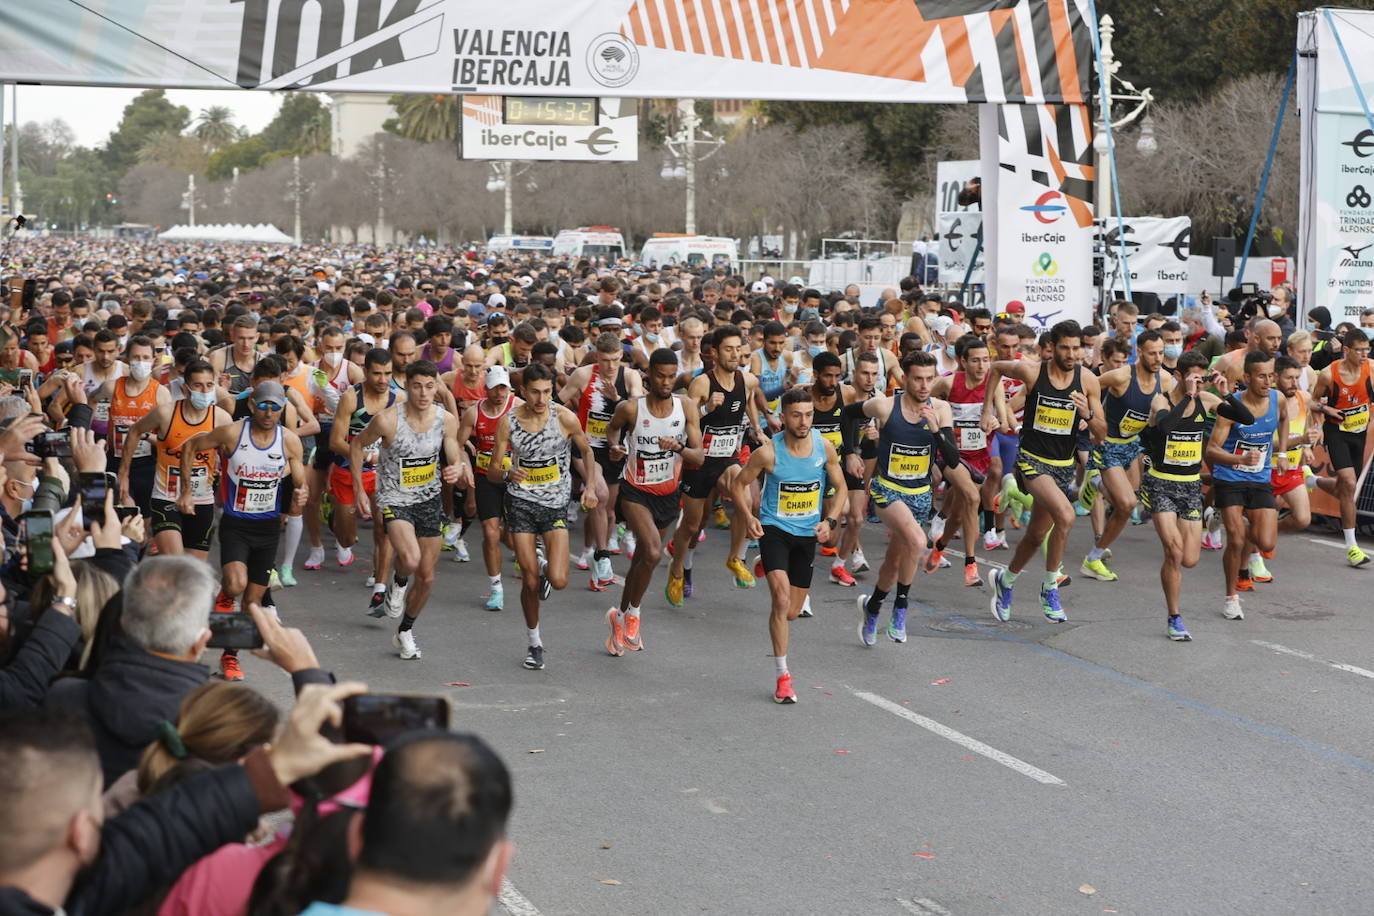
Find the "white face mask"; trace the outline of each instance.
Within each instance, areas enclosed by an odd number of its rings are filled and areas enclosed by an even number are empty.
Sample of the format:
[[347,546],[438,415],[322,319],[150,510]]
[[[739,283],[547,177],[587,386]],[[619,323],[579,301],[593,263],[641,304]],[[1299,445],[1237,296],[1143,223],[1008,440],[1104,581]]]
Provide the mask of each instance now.
[[143,381],[150,377],[153,365],[151,361],[133,361],[129,363],[131,376],[137,381]]
[[342,352],[328,352],[322,355],[323,361],[332,368],[336,368],[340,363],[342,356]]

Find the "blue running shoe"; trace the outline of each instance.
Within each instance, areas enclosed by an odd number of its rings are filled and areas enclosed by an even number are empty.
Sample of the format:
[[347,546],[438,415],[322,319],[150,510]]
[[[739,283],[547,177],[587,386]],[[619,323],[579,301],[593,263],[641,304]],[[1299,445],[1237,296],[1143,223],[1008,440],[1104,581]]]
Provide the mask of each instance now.
[[905,620],[907,611],[906,607],[893,605],[891,621],[887,629],[887,634],[891,640],[897,643],[904,643],[906,639],[906,633]]
[[1001,622],[1006,622],[1011,618],[1012,587],[1003,584],[1004,574],[1003,570],[994,567],[989,570],[988,581],[992,591],[990,602],[990,608],[995,619]]
[[867,648],[876,645],[876,637],[878,618],[877,614],[868,614],[866,608],[868,595],[860,595],[855,598],[860,616],[860,622],[858,628],[858,634],[861,641]]
[[1059,599],[1057,588],[1047,589],[1042,587],[1040,593],[1042,611],[1047,619],[1055,623],[1065,622],[1067,618]]
[[1181,616],[1177,615],[1169,616],[1168,625],[1168,636],[1170,640],[1177,641],[1191,641],[1192,637],[1183,622]]

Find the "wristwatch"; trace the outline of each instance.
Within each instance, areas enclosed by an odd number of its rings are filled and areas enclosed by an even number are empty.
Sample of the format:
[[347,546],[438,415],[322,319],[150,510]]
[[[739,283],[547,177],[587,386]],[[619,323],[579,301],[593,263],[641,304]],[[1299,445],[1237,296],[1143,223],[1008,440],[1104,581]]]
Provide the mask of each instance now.
[[836,529],[838,526],[838,520],[833,517],[826,517],[822,520],[829,525],[832,530]]
[[68,596],[55,596],[51,601],[51,606],[63,608],[68,613],[74,616],[77,610],[78,603],[76,598]]

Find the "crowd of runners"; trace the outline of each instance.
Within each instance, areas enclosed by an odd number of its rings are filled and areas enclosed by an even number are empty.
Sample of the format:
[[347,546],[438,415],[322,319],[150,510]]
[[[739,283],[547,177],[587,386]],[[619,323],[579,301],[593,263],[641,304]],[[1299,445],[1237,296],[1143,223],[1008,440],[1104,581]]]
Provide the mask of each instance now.
[[[122,503],[146,517],[149,552],[216,558],[222,574],[216,613],[266,606],[325,566],[370,563],[370,596],[357,611],[396,622],[390,636],[401,659],[422,657],[416,629],[445,558],[486,568],[485,609],[504,611],[506,563],[513,560],[525,630],[524,668],[546,667],[541,605],[568,585],[609,593],[604,649],[617,658],[645,649],[647,611],[692,601],[696,548],[707,536],[729,541],[724,567],[741,590],[767,581],[777,703],[796,703],[788,662],[790,622],[808,615],[817,553],[831,587],[854,590],[858,640],[904,642],[913,586],[926,605],[963,605],[962,586],[982,590],[997,621],[1010,620],[1019,577],[1043,562],[1038,607],[1050,622],[1068,619],[1062,592],[1073,574],[1111,582],[1111,548],[1128,524],[1152,523],[1160,541],[1163,622],[1170,640],[1192,639],[1181,615],[1181,570],[1218,548],[1224,588],[1188,607],[1242,619],[1242,594],[1270,581],[1278,531],[1301,531],[1312,519],[1309,491],[1319,487],[1338,501],[1349,567],[1369,563],[1356,541],[1356,494],[1374,395],[1368,327],[1329,327],[1317,314],[1299,331],[1277,310],[1246,319],[1205,302],[1165,316],[1114,302],[1096,326],[1067,321],[1035,329],[1020,303],[964,311],[908,281],[864,308],[858,289],[814,290],[797,278],[743,280],[724,268],[531,260],[438,249],[385,251],[31,240],[13,244],[14,298],[0,305],[0,395],[59,426],[75,404],[88,404]],[[1075,570],[1064,558],[1069,532],[1081,517],[1093,524],[1094,545]],[[224,679],[244,677],[233,649],[218,662]],[[980,566],[980,554],[1009,550],[1006,561]],[[1329,462],[1317,474],[1311,449],[1320,443]],[[21,279],[37,279],[30,301],[20,301]],[[884,551],[871,565],[861,541]]]

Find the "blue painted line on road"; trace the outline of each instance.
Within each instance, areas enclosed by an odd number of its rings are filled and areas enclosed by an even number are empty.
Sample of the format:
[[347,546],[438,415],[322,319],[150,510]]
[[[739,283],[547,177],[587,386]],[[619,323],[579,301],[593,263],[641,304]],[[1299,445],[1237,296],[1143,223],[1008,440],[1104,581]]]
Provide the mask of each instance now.
[[1086,670],[1136,689],[1168,700],[1193,710],[1213,716],[1245,729],[1286,743],[1370,774],[1374,774],[1374,764],[1326,746],[1276,728],[1215,707],[1203,702],[1030,640],[999,631],[994,627],[976,622],[962,615],[946,613],[923,603],[911,604],[927,614],[969,627],[985,635],[1029,648],[1041,654]]

